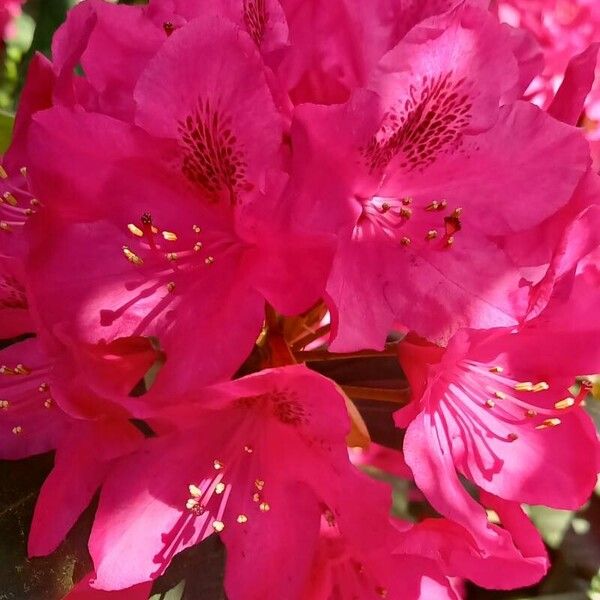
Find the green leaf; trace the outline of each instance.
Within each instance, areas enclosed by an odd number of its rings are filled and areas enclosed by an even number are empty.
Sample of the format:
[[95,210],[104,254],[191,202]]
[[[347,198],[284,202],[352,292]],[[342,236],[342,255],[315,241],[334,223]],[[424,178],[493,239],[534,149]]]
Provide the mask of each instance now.
[[182,600],[185,587],[185,580],[182,580],[173,588],[165,592],[160,592],[152,595],[148,600]]
[[14,122],[14,115],[10,113],[0,110],[0,153],[4,153],[9,146],[12,138],[12,134]]

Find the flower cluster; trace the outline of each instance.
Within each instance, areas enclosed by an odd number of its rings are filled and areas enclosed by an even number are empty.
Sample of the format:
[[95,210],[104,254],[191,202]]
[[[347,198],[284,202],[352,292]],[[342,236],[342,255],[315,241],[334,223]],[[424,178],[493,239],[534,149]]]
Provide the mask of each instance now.
[[[33,557],[53,552],[99,490],[99,502],[88,545],[95,569],[93,587],[118,591],[149,582],[164,573],[175,554],[217,534],[227,547],[226,590],[229,599],[458,599],[455,577],[503,590],[540,580],[549,565],[543,544],[520,504],[527,503],[574,509],[586,501],[595,485],[600,458],[597,432],[582,406],[588,383],[576,377],[600,371],[599,318],[600,177],[592,170],[589,145],[577,126],[593,80],[597,47],[570,62],[561,87],[543,109],[523,95],[542,68],[535,39],[525,30],[504,26],[483,0],[153,0],[141,7],[86,0],[74,7],[54,38],[51,61],[38,54],[32,62],[15,124],[14,139],[0,166],[0,337],[17,340],[0,352],[0,458],[16,459],[56,449],[55,467],[41,489],[31,529],[28,550]],[[307,356],[384,351],[396,357],[410,384],[410,399],[393,414],[393,425],[404,433],[402,445],[388,449],[369,442],[369,433],[346,389],[302,363]],[[435,510],[418,522],[390,517],[391,489],[363,472],[365,464],[377,466],[409,480]]]

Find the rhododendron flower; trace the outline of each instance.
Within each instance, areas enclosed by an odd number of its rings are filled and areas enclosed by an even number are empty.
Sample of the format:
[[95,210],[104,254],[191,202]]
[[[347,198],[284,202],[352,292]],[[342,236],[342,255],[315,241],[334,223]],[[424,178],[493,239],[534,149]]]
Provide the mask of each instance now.
[[14,21],[21,13],[21,7],[25,0],[0,0],[0,31],[3,42],[14,36],[15,32]]
[[[484,587],[502,589],[530,585],[539,581],[548,569],[549,563],[544,545],[539,534],[518,503],[506,501],[483,492],[480,497],[490,512],[481,511],[472,516],[486,533],[485,537],[472,535],[473,526],[468,529],[449,519],[427,518],[411,528],[404,531],[396,552],[418,553],[436,560],[443,570],[456,576],[465,577]],[[502,525],[490,522],[491,517]]]
[[[349,461],[344,441],[349,427],[344,398],[333,383],[301,366],[270,370],[193,393],[188,402],[157,413],[141,400],[139,412],[161,436],[146,441],[144,450],[123,461],[109,476],[103,488],[89,544],[99,588],[118,589],[161,575],[175,554],[216,532],[220,533],[229,551],[225,585],[230,598],[283,597],[299,597],[308,577],[319,536],[321,517],[355,545],[374,545],[390,549],[387,539],[392,532],[387,515],[391,498],[383,485],[359,473]],[[295,558],[282,564],[276,557],[285,552]],[[133,550],[136,558],[133,563],[125,559]],[[372,577],[373,587],[383,584]],[[369,513],[368,522],[359,517]]]
[[583,504],[594,487],[598,470],[599,444],[593,423],[580,405],[586,394],[585,385],[577,395],[570,392],[577,374],[596,371],[600,358],[587,342],[587,335],[596,331],[596,323],[588,321],[591,303],[595,301],[594,291],[579,278],[568,303],[553,301],[541,315],[515,332],[500,329],[483,332],[460,330],[446,348],[403,342],[399,347],[400,361],[411,383],[415,402],[396,414],[397,425],[408,427],[404,443],[405,459],[412,469],[416,483],[438,511],[485,539],[487,529],[478,525],[481,508],[467,493],[458,477],[458,473],[484,490],[504,499],[563,508],[575,509]]
[[[521,273],[496,243],[497,237],[535,226],[567,202],[589,161],[585,142],[575,130],[552,120],[530,105],[520,102],[498,109],[500,98],[516,84],[517,67],[508,35],[489,15],[475,9],[463,8],[416,27],[380,63],[368,90],[357,91],[346,104],[327,107],[308,105],[298,107],[293,128],[295,192],[293,219],[307,228],[338,233],[339,241],[327,292],[337,328],[332,350],[351,350],[362,347],[381,347],[394,320],[432,340],[445,342],[459,326],[483,327],[515,325],[527,290],[520,286]],[[556,167],[548,172],[548,160]]]
[[[206,382],[233,374],[250,350],[262,327],[265,298],[285,314],[307,309],[321,294],[330,261],[312,236],[287,236],[278,227],[274,208],[284,181],[281,165],[282,137],[281,123],[266,82],[261,59],[251,38],[242,36],[224,20],[213,17],[196,21],[170,36],[142,74],[135,91],[138,127],[101,115],[57,107],[35,115],[30,136],[37,151],[30,158],[33,185],[48,209],[43,220],[37,221],[36,242],[28,267],[35,296],[42,307],[41,316],[50,331],[62,325],[72,338],[93,343],[140,335],[156,335],[169,358],[156,383],[170,379],[169,393],[185,390],[190,380]],[[222,323],[233,324],[225,336],[222,331]],[[54,213],[56,220],[49,228],[49,220]],[[181,367],[193,363],[195,369]]]

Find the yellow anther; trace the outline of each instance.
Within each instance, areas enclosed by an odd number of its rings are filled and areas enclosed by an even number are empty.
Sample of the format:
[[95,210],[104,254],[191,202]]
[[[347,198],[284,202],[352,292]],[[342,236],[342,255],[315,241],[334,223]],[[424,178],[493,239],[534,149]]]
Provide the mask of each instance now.
[[400,216],[405,219],[410,219],[412,215],[412,209],[403,207],[400,210]]
[[17,364],[14,369],[14,373],[21,375],[27,375],[31,373],[31,370],[23,365],[24,364]]
[[253,448],[250,446],[246,445],[245,447],[244,445],[244,451],[249,454],[253,453]]
[[138,227],[135,224],[131,223],[127,225],[128,230],[134,235],[138,237],[142,237],[144,236],[144,232]]
[[26,177],[27,175],[27,168],[28,167],[24,166],[20,168],[20,172],[23,177]]
[[18,435],[22,433],[23,430],[21,426],[16,426],[12,428],[12,432],[14,435]]
[[201,228],[197,225],[193,225],[193,230],[195,233],[199,233],[201,232]]
[[433,200],[426,208],[425,206],[425,210],[430,211],[439,211],[445,209],[447,205],[447,201],[445,200],[437,201]]
[[502,400],[506,398],[506,394],[500,391],[495,391],[494,394],[495,397]]
[[555,409],[560,410],[564,410],[569,408],[575,405],[575,399],[571,397],[567,397],[562,400],[559,401],[554,404]]
[[163,238],[168,241],[177,241],[178,238],[176,234],[172,232],[168,231],[163,231],[162,234]]
[[194,484],[189,484],[188,488],[190,495],[194,498],[199,498],[202,496],[202,492],[200,488]]
[[458,207],[451,213],[451,217],[458,219],[461,215],[463,211],[464,210],[460,207]]
[[225,526],[223,522],[221,521],[215,520],[214,522],[213,520],[212,526],[215,531],[219,533],[223,531]]
[[268,512],[270,509],[270,505],[266,502],[261,502],[259,506],[260,511],[263,512]]
[[540,424],[535,427],[535,428],[539,430],[553,427],[557,426],[561,424],[561,420],[558,418],[550,418],[545,420]]
[[187,509],[196,513],[199,513],[199,503],[197,499],[195,498],[191,498],[186,501],[186,507]]
[[213,462],[214,469],[217,470],[222,470],[223,468],[223,463],[220,461],[216,459]]
[[451,247],[454,243],[454,236],[449,236],[446,241],[446,246]]
[[260,502],[260,494],[257,492],[253,494],[252,497],[253,502],[257,503]]
[[196,242],[193,248],[195,252],[196,252],[200,251],[203,247],[203,246],[202,242]]
[[41,393],[42,393],[46,392],[49,388],[49,387],[48,383],[43,383],[38,387],[38,391]]
[[213,256],[207,256],[204,261],[206,265],[210,265],[214,263],[215,260]]
[[495,405],[495,401],[491,399],[487,399],[485,403],[485,406],[490,409],[494,408],[496,404]]
[[239,514],[237,518],[237,523],[242,524],[246,523],[248,521],[248,517],[246,515],[242,514]]
[[527,382],[519,382],[514,385],[514,389],[517,391],[533,391],[533,383],[529,381],[525,381]]
[[0,366],[0,375],[15,375],[15,373],[11,368],[6,366],[7,365],[4,365]]
[[385,202],[381,204],[381,208],[380,209],[382,213],[385,213],[389,211],[391,207],[390,207],[389,203]]
[[174,262],[178,260],[178,254],[174,252],[172,252],[166,254],[166,257],[169,261]]
[[498,374],[503,372],[503,367],[499,366],[494,366],[488,369],[491,373],[495,373]]
[[4,221],[0,221],[0,230],[7,231],[5,232],[10,232],[11,230],[11,228],[9,224]]
[[5,400],[0,400],[0,409],[8,409],[9,405],[9,401]]
[[403,205],[408,206],[412,204],[412,197],[406,197],[401,200],[401,201]]
[[8,191],[3,194],[3,198],[8,204],[12,206],[16,206],[18,205],[18,201],[14,195],[10,192],[9,193]]
[[254,484],[257,490],[262,491],[263,489],[265,484],[264,480],[258,479],[256,479]]
[[33,207],[39,207],[40,205],[40,203],[38,199],[34,198],[33,197],[30,201],[30,205]]
[[8,177],[8,175],[5,169],[1,164],[0,166],[0,178],[3,179],[7,179]]
[[48,409],[52,407],[53,403],[53,399],[51,398],[47,398],[44,402],[44,407]]
[[224,483],[220,482],[215,486],[215,493],[218,495],[222,494],[224,492],[225,488],[226,487]]
[[402,239],[401,237],[400,244],[403,246],[409,246],[411,243],[411,241],[409,237],[403,237]]
[[174,281],[173,283],[172,281],[167,284],[167,288],[168,292],[172,293],[175,289],[176,285]]
[[128,261],[134,264],[139,266],[143,264],[143,260],[136,254],[130,250],[127,246],[123,246],[122,250],[124,254]]
[[537,414],[536,410],[530,409],[525,412],[525,416],[528,418],[532,418],[536,416]]
[[547,391],[550,387],[548,383],[544,381],[543,381],[536,383],[533,387],[533,392]]
[[438,232],[435,230],[429,230],[426,235],[425,238],[427,240],[432,240],[438,237]]

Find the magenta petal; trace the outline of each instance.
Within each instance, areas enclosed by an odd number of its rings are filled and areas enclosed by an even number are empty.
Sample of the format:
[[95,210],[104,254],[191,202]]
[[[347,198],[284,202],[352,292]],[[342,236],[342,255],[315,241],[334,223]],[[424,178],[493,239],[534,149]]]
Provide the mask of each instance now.
[[141,433],[127,422],[77,422],[57,451],[54,468],[44,483],[37,501],[28,543],[29,556],[41,556],[49,554],[54,551],[65,537],[80,515],[90,502],[112,467],[116,459],[133,451],[138,447],[142,439]]
[[133,587],[117,591],[109,592],[93,588],[90,584],[94,582],[95,574],[92,572],[84,576],[76,586],[62,600],[148,600],[152,587],[152,582],[143,583]]
[[572,125],[576,125],[583,111],[585,101],[593,85],[596,66],[600,47],[600,43],[593,43],[584,51],[571,59],[565,73],[563,81],[548,109],[548,113],[559,120]]

